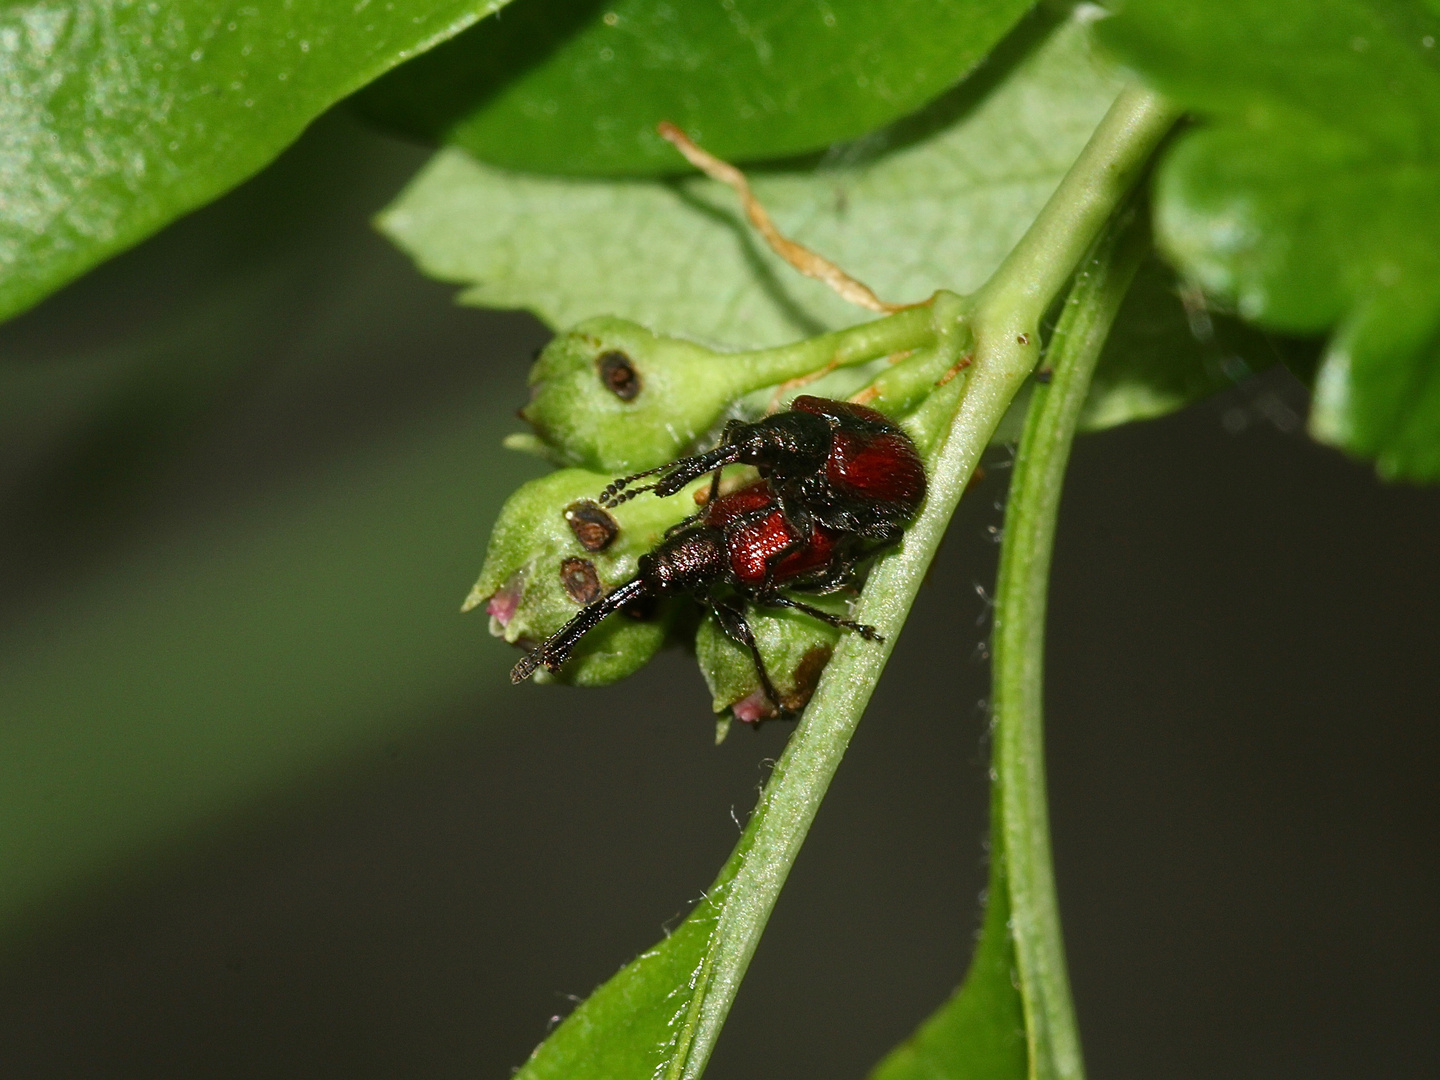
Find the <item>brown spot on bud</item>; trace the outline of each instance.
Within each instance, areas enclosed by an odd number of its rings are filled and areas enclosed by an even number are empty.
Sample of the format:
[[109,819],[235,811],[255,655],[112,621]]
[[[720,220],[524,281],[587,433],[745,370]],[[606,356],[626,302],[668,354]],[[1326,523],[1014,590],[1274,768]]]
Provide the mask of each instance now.
[[639,394],[641,387],[641,380],[630,359],[623,351],[610,351],[601,355],[597,360],[598,371],[603,384],[622,401],[631,401]]
[[797,666],[794,675],[794,685],[792,691],[785,696],[784,706],[792,713],[799,713],[804,709],[816,689],[820,676],[831,657],[833,650],[829,645],[817,645],[806,652]]
[[599,599],[602,590],[596,569],[590,561],[579,558],[567,558],[560,563],[560,577],[562,585],[568,595],[578,604],[585,605]]
[[606,510],[591,500],[579,500],[566,507],[563,514],[577,540],[586,551],[593,552],[604,550],[615,538],[619,530],[618,524]]
[[783,701],[777,705],[758,687],[744,698],[731,705],[732,716],[751,727],[758,729],[763,722],[783,715],[791,719],[798,717],[812,697],[822,673],[834,652],[830,645],[817,645],[806,652],[795,669],[793,677],[793,688],[787,693],[782,693]]

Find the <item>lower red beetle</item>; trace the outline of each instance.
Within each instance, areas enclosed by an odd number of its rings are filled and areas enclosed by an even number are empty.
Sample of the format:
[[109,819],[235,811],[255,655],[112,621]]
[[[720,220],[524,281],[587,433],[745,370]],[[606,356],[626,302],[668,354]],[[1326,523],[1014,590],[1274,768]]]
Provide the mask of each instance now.
[[[659,546],[640,558],[636,577],[586,606],[561,629],[526,655],[511,672],[514,683],[525,680],[541,665],[557,671],[582,637],[606,616],[645,599],[687,593],[711,610],[725,633],[751,652],[762,689],[778,709],[781,701],[766,670],[746,616],[745,605],[794,609],[833,626],[856,632],[870,640],[882,640],[873,627],[834,615],[789,597],[786,592],[830,593],[853,581],[860,562],[899,540],[925,496],[925,471],[912,442],[903,430],[877,412],[849,403],[802,396],[791,410],[752,424],[732,423],[720,447],[616,482],[606,489],[601,500],[613,505],[648,489],[669,496],[706,472],[714,472],[710,498],[699,513],[671,529]],[[757,465],[763,478],[729,494],[718,495],[719,469],[738,461]],[[630,481],[661,471],[657,483],[627,490]]]

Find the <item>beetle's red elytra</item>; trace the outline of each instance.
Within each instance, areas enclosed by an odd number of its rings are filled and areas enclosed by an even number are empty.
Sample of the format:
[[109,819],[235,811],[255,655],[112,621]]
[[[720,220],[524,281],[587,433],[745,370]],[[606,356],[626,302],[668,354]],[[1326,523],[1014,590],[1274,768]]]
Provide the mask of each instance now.
[[[779,712],[784,712],[746,617],[746,605],[796,609],[830,625],[882,641],[873,627],[839,617],[791,598],[786,592],[827,593],[853,582],[860,563],[898,541],[924,501],[927,474],[913,442],[900,427],[876,411],[848,402],[803,395],[787,410],[753,423],[731,422],[717,448],[612,482],[600,495],[600,506],[613,507],[646,491],[669,496],[707,473],[712,474],[709,498],[697,514],[673,527],[661,543],[640,558],[636,577],[583,608],[566,625],[524,657],[513,669],[512,680],[520,683],[542,665],[558,671],[583,636],[608,615],[643,599],[687,593],[713,612],[725,633],[751,652],[760,684]],[[726,495],[719,495],[720,472],[727,464],[755,465],[762,478]],[[658,480],[632,487],[635,480],[659,474]]]

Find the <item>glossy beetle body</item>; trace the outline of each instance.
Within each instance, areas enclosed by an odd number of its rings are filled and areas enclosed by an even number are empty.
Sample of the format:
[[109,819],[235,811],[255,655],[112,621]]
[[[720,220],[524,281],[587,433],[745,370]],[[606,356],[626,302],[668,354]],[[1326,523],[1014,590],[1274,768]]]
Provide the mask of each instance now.
[[[583,636],[608,615],[644,599],[687,593],[713,612],[724,632],[751,652],[762,689],[780,711],[780,699],[768,675],[745,614],[745,605],[794,608],[833,626],[854,631],[871,640],[882,640],[872,627],[845,619],[787,597],[785,591],[828,593],[850,583],[860,562],[898,540],[923,501],[926,483],[924,467],[908,435],[885,417],[860,405],[801,396],[790,410],[751,424],[732,422],[720,447],[611,484],[600,501],[613,506],[647,490],[671,496],[708,471],[715,474],[708,500],[698,514],[673,528],[661,543],[639,559],[636,577],[581,609],[567,624],[519,661],[511,679],[520,683],[542,665],[557,671]],[[736,463],[755,464],[763,478],[733,492],[719,495],[719,469]],[[664,474],[653,484],[630,489],[629,481],[658,472]]]
[[807,538],[791,525],[774,496],[768,481],[761,480],[715,500],[707,505],[701,516],[705,528],[718,530],[723,537],[725,566],[723,573],[728,584],[745,589],[763,589],[769,587],[800,587],[818,573],[823,575],[834,567],[837,551],[837,535],[827,528],[818,525]]
[[872,640],[880,640],[872,628],[817,609],[786,596],[781,590],[821,593],[838,589],[850,580],[857,564],[877,548],[854,534],[839,533],[815,523],[807,537],[787,519],[767,480],[761,480],[710,501],[694,521],[685,523],[639,560],[637,577],[581,609],[568,624],[524,657],[512,671],[512,681],[521,682],[541,666],[558,671],[580,639],[606,616],[644,599],[687,593],[713,612],[726,634],[751,651],[762,688],[777,707],[780,699],[765,669],[745,613],[745,604],[794,608],[835,626],[855,631]]
[[[925,470],[914,445],[904,430],[879,413],[857,404],[809,396],[796,397],[791,409],[752,423],[731,421],[718,447],[612,483],[602,495],[602,503],[613,506],[649,489],[662,497],[674,494],[695,479],[731,464],[751,464],[766,478],[789,521],[807,534],[816,523],[881,545],[895,542],[918,510],[926,491]],[[662,474],[654,484],[630,488],[631,481],[658,472]]]

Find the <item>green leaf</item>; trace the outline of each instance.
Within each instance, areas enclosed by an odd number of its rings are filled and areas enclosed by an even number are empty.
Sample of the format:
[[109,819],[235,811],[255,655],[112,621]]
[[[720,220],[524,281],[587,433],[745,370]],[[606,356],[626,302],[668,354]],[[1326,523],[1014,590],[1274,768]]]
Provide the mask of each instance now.
[[870,1080],[1021,1080],[1028,1075],[1028,1055],[1023,1004],[1017,985],[1019,980],[1012,937],[1007,924],[1010,916],[1004,873],[992,872],[987,896],[985,920],[979,943],[964,982],[951,998],[877,1065]]
[[1097,431],[1123,423],[1157,417],[1184,407],[1273,365],[1279,358],[1275,347],[1263,334],[1232,317],[1207,309],[1196,295],[1188,312],[1173,271],[1153,256],[1141,266],[1123,302],[1101,354],[1079,422],[1081,432]]
[[1209,122],[1177,141],[1156,181],[1156,235],[1170,258],[1205,289],[1234,302],[1244,318],[1288,333],[1335,330],[1317,379],[1311,429],[1318,437],[1375,460],[1383,476],[1440,480],[1440,249],[1433,226],[1440,209],[1440,63],[1440,18],[1430,5],[1352,0],[1274,0],[1262,5],[1231,0],[1150,0],[1132,5],[1101,29],[1107,43],[1165,93]]
[[[844,327],[870,317],[784,265],[752,237],[729,191],[701,178],[681,182],[580,180],[519,175],[479,163],[457,151],[443,151],[380,218],[380,227],[433,277],[465,284],[464,303],[527,308],[560,329],[604,313],[635,320],[656,331],[736,347],[775,345],[818,330]],[[1036,17],[1008,45],[1016,54],[993,59],[1001,81],[961,87],[925,117],[875,136],[871,150],[894,147],[869,161],[754,176],[755,188],[782,226],[893,299],[919,299],[939,288],[973,289],[990,273],[1026,227],[1110,101],[1118,84],[1093,64],[1082,22],[1055,25]],[[1212,317],[1197,338],[1170,271],[1153,262],[1143,270],[1106,347],[1082,424],[1085,431],[1164,414],[1270,364],[1271,352],[1258,333],[1240,331],[1234,321]],[[924,124],[934,128],[917,139],[912,132]]]
[[615,1080],[678,1076],[696,1032],[696,1004],[706,988],[711,968],[708,948],[716,933],[723,905],[742,861],[742,850],[738,848],[706,895],[675,932],[634,960],[589,996],[535,1052],[516,1074],[517,1080]]
[[0,15],[0,186],[0,319],[17,313],[101,261],[237,184],[271,160],[326,108],[394,65],[463,29],[501,6],[504,0],[358,0],[338,6],[321,0],[262,0],[240,6],[208,0],[140,4],[63,0],[56,3],[9,4]]
[[[382,230],[434,277],[467,285],[462,301],[485,306],[526,308],[558,328],[604,313],[634,320],[655,331],[733,347],[761,347],[852,324],[871,317],[780,262],[751,235],[729,190],[699,177],[678,182],[583,180],[507,173],[453,149],[442,151],[379,219]],[[984,282],[1032,221],[1116,94],[1117,80],[1094,63],[1083,22],[1028,22],[1013,45],[1022,55],[997,58],[985,72],[1001,80],[972,79],[916,123],[929,132],[918,138],[905,126],[875,136],[821,169],[756,175],[753,186],[784,231],[842,265],[890,301],[923,300],[940,287],[969,292]],[[893,147],[875,159],[850,163],[850,155]]]
[[693,132],[712,151],[733,160],[772,158],[816,150],[865,134],[921,106],[971,71],[1031,5],[1032,0],[969,0],[965,2],[840,0],[768,5],[629,0],[597,5],[593,0],[523,0],[501,19],[489,21],[383,79],[359,99],[367,115],[406,132],[451,142],[494,164],[562,175],[677,172],[675,152],[655,134],[656,122],[668,119]]

